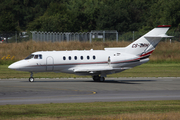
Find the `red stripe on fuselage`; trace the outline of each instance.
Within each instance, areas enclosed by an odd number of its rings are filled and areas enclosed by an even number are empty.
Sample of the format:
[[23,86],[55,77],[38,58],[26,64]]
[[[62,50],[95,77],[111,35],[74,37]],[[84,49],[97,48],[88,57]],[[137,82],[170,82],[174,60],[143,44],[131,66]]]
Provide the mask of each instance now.
[[111,62],[111,64],[124,63],[125,63],[128,62],[126,63],[130,62],[134,62],[138,60],[140,60],[140,58],[136,58],[138,59],[135,59],[123,61]]
[[142,57],[152,54],[154,50],[150,51],[150,52],[140,55],[140,57]]

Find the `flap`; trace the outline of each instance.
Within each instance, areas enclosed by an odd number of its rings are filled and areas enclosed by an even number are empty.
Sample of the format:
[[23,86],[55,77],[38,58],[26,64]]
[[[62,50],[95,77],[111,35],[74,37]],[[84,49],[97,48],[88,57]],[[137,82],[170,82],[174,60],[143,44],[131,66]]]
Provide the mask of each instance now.
[[130,67],[126,67],[118,68],[114,68],[107,66],[109,67],[105,67],[91,68],[78,68],[74,69],[74,72],[87,72],[91,73],[96,72],[100,72],[103,71],[101,72],[106,71],[110,71],[123,70],[132,68]]

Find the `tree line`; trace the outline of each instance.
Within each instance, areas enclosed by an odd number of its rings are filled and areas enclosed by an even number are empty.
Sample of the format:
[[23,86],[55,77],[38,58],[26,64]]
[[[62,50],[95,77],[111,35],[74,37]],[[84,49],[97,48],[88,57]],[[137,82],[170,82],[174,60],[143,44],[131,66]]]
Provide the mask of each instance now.
[[64,32],[85,32],[93,30],[117,30],[118,32],[139,31],[146,31],[153,28],[158,25],[168,24],[169,25],[173,25],[171,29],[175,31],[179,31],[180,21],[180,0],[0,0],[0,31],[41,31]]

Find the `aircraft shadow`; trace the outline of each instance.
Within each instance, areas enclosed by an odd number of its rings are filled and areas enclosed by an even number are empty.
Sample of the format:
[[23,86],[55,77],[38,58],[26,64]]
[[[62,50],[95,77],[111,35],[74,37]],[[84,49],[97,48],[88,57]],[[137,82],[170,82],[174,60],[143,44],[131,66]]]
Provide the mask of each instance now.
[[[77,80],[79,79],[75,80],[77,79],[69,80],[70,79],[66,80],[52,80],[54,79],[50,80],[39,80],[41,79],[33,81],[36,83],[39,82],[45,83],[46,82],[50,83],[48,82],[84,82],[99,83],[107,83],[108,85],[108,83],[123,84],[143,84],[143,82],[154,82],[157,80],[106,80],[103,82],[95,82],[92,80]],[[23,82],[30,82],[28,80],[26,81],[20,81]]]
[[[142,82],[154,82],[157,80],[106,80],[103,82],[96,82],[99,83],[110,83],[123,84],[142,84]],[[93,81],[84,81],[87,82],[95,82]]]

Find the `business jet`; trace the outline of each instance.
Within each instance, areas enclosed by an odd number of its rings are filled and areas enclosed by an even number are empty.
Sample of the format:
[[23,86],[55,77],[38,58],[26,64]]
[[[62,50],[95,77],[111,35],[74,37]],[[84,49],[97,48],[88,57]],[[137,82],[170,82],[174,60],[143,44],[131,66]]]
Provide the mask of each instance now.
[[59,72],[75,74],[80,75],[88,75],[92,76],[93,80],[96,81],[105,81],[105,79],[106,75],[121,72],[125,70],[129,69],[147,62],[149,61],[149,56],[154,52],[155,48],[162,38],[174,37],[166,35],[166,33],[170,27],[170,25],[159,25],[126,47],[108,48],[104,48],[104,50],[83,50],[61,51],[43,51],[35,52],[33,53],[23,60],[14,63],[7,67],[10,69],[21,71],[27,71],[31,73],[30,75],[29,82],[34,82],[33,73],[42,72]]

